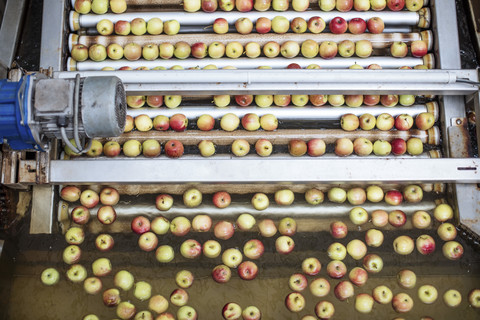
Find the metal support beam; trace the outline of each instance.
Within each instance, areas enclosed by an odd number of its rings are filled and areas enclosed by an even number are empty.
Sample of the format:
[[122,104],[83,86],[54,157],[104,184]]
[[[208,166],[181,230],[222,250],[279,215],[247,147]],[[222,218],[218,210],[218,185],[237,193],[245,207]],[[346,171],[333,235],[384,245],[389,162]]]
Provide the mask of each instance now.
[[6,78],[6,73],[13,61],[16,51],[20,33],[26,5],[26,0],[18,0],[14,1],[8,1],[6,5],[0,29],[0,77]]
[[341,159],[337,158],[313,159],[309,158],[299,159],[260,159],[256,158],[246,159],[176,159],[160,158],[155,160],[137,159],[105,160],[106,159],[70,161],[61,160],[51,161],[50,174],[50,183],[56,184],[71,183],[75,184],[98,183],[116,183],[135,184],[158,183],[185,183],[189,182],[210,183],[228,182],[235,183],[268,182],[275,183],[288,181],[292,183],[325,182],[331,183],[354,182],[383,182],[402,183],[411,182],[419,183],[438,182],[451,183],[455,182],[472,183],[480,182],[480,159],[433,159],[399,158],[386,160],[381,158],[363,159]]
[[40,63],[40,67],[46,69],[52,67],[54,71],[64,70],[64,59],[66,47],[66,24],[67,0],[44,0],[43,8],[42,33],[41,46]]

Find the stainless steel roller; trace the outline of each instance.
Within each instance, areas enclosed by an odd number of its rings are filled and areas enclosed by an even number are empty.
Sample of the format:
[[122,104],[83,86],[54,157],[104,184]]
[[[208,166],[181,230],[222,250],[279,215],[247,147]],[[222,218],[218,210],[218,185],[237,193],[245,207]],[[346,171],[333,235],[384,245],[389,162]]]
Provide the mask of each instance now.
[[264,108],[252,106],[244,107],[231,106],[224,108],[216,108],[211,106],[191,106],[172,108],[150,108],[146,107],[138,109],[129,108],[126,113],[133,117],[143,114],[147,114],[151,119],[158,115],[164,115],[168,117],[178,113],[184,114],[191,121],[197,118],[203,114],[208,114],[217,119],[228,113],[233,113],[240,117],[248,113],[254,113],[260,116],[267,114],[274,114],[278,120],[285,121],[309,121],[338,120],[343,114],[350,113],[354,114],[358,116],[367,113],[377,116],[382,113],[388,113],[395,117],[401,114],[409,114],[414,116],[422,112],[430,112],[434,114],[437,121],[438,119],[438,104],[435,102],[430,102],[424,105],[422,104],[417,104],[407,107],[397,106],[393,108],[389,107],[377,106],[361,106],[357,108],[347,107],[333,107],[329,106],[315,107],[311,106],[299,107],[276,107]]

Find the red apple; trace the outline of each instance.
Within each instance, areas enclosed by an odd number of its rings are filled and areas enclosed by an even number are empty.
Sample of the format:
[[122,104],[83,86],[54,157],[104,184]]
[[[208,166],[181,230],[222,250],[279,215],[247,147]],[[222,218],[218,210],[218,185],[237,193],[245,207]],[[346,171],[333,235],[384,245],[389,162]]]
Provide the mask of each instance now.
[[256,264],[254,262],[250,261],[243,261],[238,267],[238,273],[241,279],[246,280],[251,280],[255,279],[258,273],[258,268]]
[[232,223],[227,221],[221,221],[214,225],[214,234],[216,238],[223,240],[227,240],[231,238],[234,234],[234,227]]
[[143,216],[138,216],[133,219],[131,223],[131,230],[138,234],[142,234],[146,232],[150,231],[150,223],[149,219]]
[[170,140],[166,142],[164,147],[166,155],[171,158],[177,158],[182,156],[184,152],[184,147],[182,143],[180,141],[176,140]]
[[335,34],[341,34],[346,32],[348,28],[348,24],[347,24],[346,20],[341,17],[335,17],[330,21],[329,25],[330,31]]

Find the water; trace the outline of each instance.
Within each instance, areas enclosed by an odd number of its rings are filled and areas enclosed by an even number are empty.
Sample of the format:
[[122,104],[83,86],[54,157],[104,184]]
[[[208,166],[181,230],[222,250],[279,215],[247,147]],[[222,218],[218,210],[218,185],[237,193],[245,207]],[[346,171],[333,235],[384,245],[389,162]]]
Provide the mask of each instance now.
[[[233,269],[231,282],[220,284],[213,281],[210,275],[212,268],[221,263],[221,258],[211,259],[204,257],[192,261],[182,257],[179,252],[179,246],[185,239],[194,238],[202,243],[214,237],[212,233],[191,233],[181,239],[172,235],[160,236],[159,243],[173,245],[176,255],[175,260],[168,264],[161,264],[157,262],[153,253],[142,252],[137,245],[138,236],[131,233],[114,233],[115,246],[112,251],[105,253],[98,252],[93,245],[96,234],[88,233],[86,241],[81,245],[83,252],[81,262],[92,276],[90,263],[101,256],[111,259],[113,266],[112,274],[103,278],[104,290],[113,286],[113,274],[122,269],[129,270],[137,280],[144,280],[152,284],[152,294],[161,294],[168,298],[176,286],[174,279],[176,272],[182,269],[192,270],[196,278],[192,287],[187,290],[190,296],[189,304],[197,310],[200,319],[221,319],[222,306],[228,302],[238,302],[243,308],[254,304],[263,312],[263,319],[298,319],[307,314],[314,314],[314,305],[321,300],[327,300],[335,304],[335,319],[392,319],[398,316],[390,305],[381,305],[376,303],[371,314],[363,315],[354,310],[354,298],[341,302],[333,295],[333,289],[340,280],[330,279],[326,273],[326,265],[329,260],[325,250],[333,240],[328,231],[300,232],[293,236],[296,244],[294,251],[288,255],[280,255],[274,251],[274,238],[263,238],[256,232],[238,232],[229,240],[221,242],[223,250],[232,247],[242,248],[247,239],[258,238],[264,242],[266,249],[264,256],[258,260],[259,274],[255,280],[249,281],[241,280]],[[480,288],[480,254],[460,239],[465,249],[465,256],[460,261],[448,261],[441,253],[442,241],[436,236],[435,228],[425,231],[413,230],[408,225],[398,229],[385,231],[385,241],[380,248],[369,248],[369,253],[377,253],[383,258],[385,267],[379,274],[371,275],[365,287],[355,287],[355,294],[370,293],[375,286],[385,284],[395,293],[406,292],[414,298],[414,309],[404,316],[409,319],[417,319],[427,315],[437,319],[459,319],[480,319],[480,311],[469,306],[467,299],[468,292],[474,288]],[[102,319],[115,319],[115,309],[108,308],[103,305],[101,295],[90,296],[85,293],[82,285],[69,282],[64,275],[68,267],[62,262],[61,255],[66,244],[62,235],[32,236],[23,234],[19,243],[19,252],[15,258],[14,274],[8,310],[1,310],[7,314],[6,319],[80,319],[88,313],[95,313]],[[326,298],[316,298],[307,289],[303,292],[306,300],[306,308],[298,314],[289,312],[284,305],[284,299],[289,292],[288,279],[292,273],[301,272],[301,260],[314,255],[323,263],[319,276],[329,279],[332,290]],[[432,234],[437,242],[437,251],[427,258],[416,251],[405,257],[394,253],[392,247],[393,238],[406,233],[414,239],[422,233]],[[417,273],[417,286],[413,289],[401,289],[397,283],[395,276],[402,268],[409,268]],[[432,283],[439,291],[439,297],[433,305],[424,305],[417,297],[418,286]],[[63,276],[57,286],[47,287],[40,282],[40,273],[47,267],[55,266]],[[442,299],[443,292],[451,288],[459,290],[463,297],[461,305],[456,308],[447,308]],[[369,223],[356,232],[349,222],[350,232],[345,239],[339,241],[345,245],[353,238],[363,239],[366,230],[373,226]],[[138,301],[131,292],[121,294],[123,300],[131,300],[138,310],[147,310],[147,302]],[[320,217],[315,222],[325,230],[333,217]],[[344,261],[349,270],[356,266],[361,266],[361,261],[355,261],[348,255]],[[176,313],[177,307],[170,305],[168,311]],[[346,222],[347,218],[343,215],[340,219]],[[308,277],[311,282],[316,277]]]

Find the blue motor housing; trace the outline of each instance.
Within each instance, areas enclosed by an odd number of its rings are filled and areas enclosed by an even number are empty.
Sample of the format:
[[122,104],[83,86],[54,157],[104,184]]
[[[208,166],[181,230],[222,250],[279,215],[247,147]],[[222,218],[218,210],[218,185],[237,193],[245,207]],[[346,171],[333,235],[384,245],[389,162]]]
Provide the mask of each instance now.
[[0,139],[8,143],[11,148],[15,150],[35,149],[39,151],[40,147],[36,142],[28,125],[28,105],[32,100],[30,93],[30,86],[32,85],[31,76],[29,75],[23,77],[20,82],[15,82],[4,80],[0,80]]

